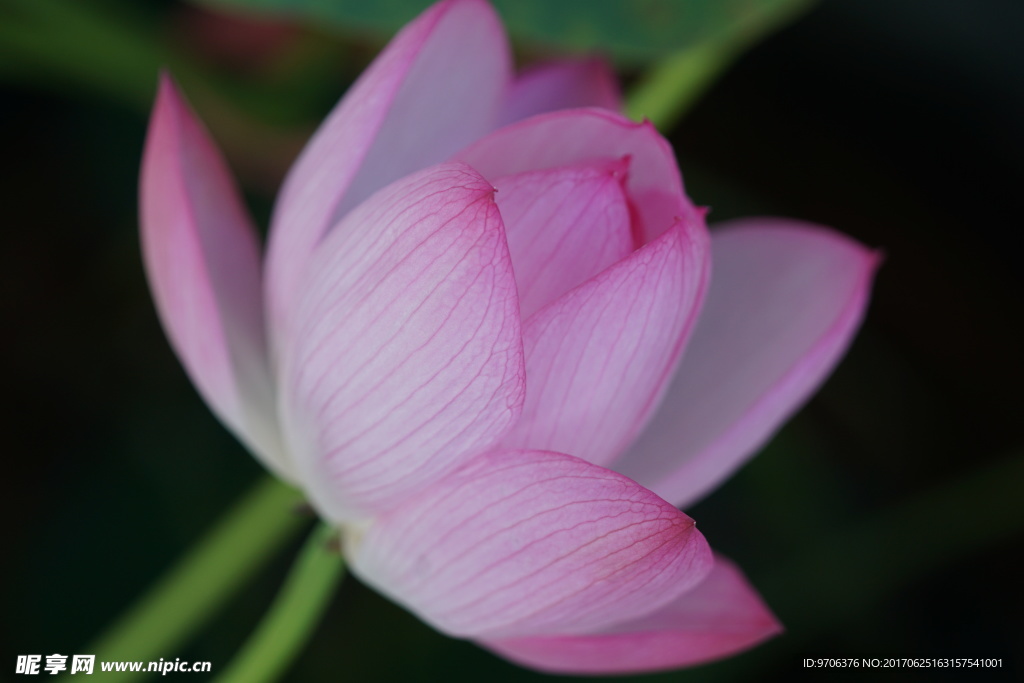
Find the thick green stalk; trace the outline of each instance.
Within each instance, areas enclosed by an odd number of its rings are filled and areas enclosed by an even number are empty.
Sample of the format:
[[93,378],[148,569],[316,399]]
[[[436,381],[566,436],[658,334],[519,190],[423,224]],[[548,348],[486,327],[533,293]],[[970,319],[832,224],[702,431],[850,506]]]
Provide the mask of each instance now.
[[261,683],[276,680],[301,651],[329,604],[332,593],[344,574],[344,563],[338,549],[329,547],[339,530],[322,523],[310,536],[270,609],[255,631],[223,673],[216,679],[217,683]]
[[[83,651],[97,654],[98,660],[153,660],[171,655],[229,599],[307,520],[293,511],[303,499],[298,492],[275,479],[266,476],[168,572],[97,640]],[[119,680],[128,681],[136,674],[126,673],[120,675]]]

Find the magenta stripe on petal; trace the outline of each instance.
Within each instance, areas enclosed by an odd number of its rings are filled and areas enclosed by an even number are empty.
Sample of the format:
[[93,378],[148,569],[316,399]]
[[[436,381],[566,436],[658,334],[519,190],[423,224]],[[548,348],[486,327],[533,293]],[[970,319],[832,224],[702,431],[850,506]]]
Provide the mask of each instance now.
[[537,451],[497,452],[482,456],[399,507],[372,520],[361,538],[351,539],[346,551],[357,575],[444,632],[463,637],[511,638],[537,634],[565,634],[600,628],[654,611],[701,581],[712,567],[711,551],[689,517],[625,477],[568,455]]
[[599,632],[581,636],[539,637],[483,641],[482,645],[519,664],[553,673],[572,674],[619,674],[647,672],[698,665],[733,655],[760,643],[782,631],[781,626],[736,566],[721,556],[716,556],[714,569],[698,586],[655,612],[638,619],[618,624]]
[[504,222],[519,291],[522,316],[525,320],[537,310],[630,254],[635,249],[630,224],[630,211],[623,187],[628,171],[628,158],[524,173],[497,179],[494,183],[497,189],[496,200]]
[[142,163],[140,187],[140,215],[142,246],[147,275],[163,326],[177,354],[193,382],[215,414],[275,473],[292,480],[291,466],[282,450],[264,335],[259,245],[250,219],[233,180],[221,156],[168,77],[161,78]]
[[327,239],[315,258],[295,316],[296,330],[283,352],[284,413],[289,444],[318,509],[335,521],[364,517],[392,507],[414,491],[433,482],[500,438],[519,415],[523,392],[523,363],[518,301],[502,223],[493,200],[494,188],[465,164],[443,164],[409,176],[380,191],[349,214]]
[[575,109],[543,114],[503,128],[478,141],[458,154],[457,158],[471,165],[488,179],[534,170],[546,169],[588,162],[617,160],[629,156],[630,162],[627,190],[637,209],[638,231],[647,243],[681,220],[688,226],[702,223],[702,216],[685,195],[672,148],[650,123],[635,123],[616,113],[600,109]]
[[435,5],[401,31],[356,82],[315,134],[287,177],[273,216],[268,254],[268,294],[272,329],[281,333],[316,245],[343,215],[380,188],[408,174],[444,160],[492,128],[510,77],[510,58],[504,30],[489,4],[480,0],[448,0]]
[[702,230],[687,231],[679,225],[530,317],[524,325],[527,391],[522,417],[502,443],[506,448],[527,448],[568,452],[601,466],[611,461],[633,441],[652,413],[669,382],[702,303],[707,280],[709,260],[707,234]]

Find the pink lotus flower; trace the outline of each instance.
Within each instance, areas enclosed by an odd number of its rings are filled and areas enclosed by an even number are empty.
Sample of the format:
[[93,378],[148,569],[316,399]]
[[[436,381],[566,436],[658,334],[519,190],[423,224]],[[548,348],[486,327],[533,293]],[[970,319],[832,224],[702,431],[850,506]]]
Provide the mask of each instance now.
[[211,408],[272,472],[304,489],[319,512],[343,530],[348,561],[361,578],[447,634],[472,640],[518,663],[553,672],[606,673],[680,667],[730,655],[779,632],[780,626],[736,566],[712,552],[690,518],[679,511],[713,489],[769,438],[823,380],[843,352],[862,316],[876,259],[872,252],[830,230],[789,220],[753,219],[722,226],[709,238],[702,214],[686,197],[670,145],[650,126],[623,119],[613,78],[599,62],[562,62],[512,77],[505,35],[491,7],[479,0],[448,0],[433,7],[399,33],[334,110],[291,170],[275,208],[266,258],[222,158],[167,78],[161,82],[141,172],[141,219],[145,262],[160,316],[181,362]]

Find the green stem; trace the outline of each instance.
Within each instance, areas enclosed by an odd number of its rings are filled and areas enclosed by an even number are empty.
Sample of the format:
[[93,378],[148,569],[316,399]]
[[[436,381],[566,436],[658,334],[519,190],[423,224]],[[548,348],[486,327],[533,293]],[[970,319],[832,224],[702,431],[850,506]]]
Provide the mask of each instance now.
[[[85,651],[95,653],[100,660],[152,660],[173,652],[197,629],[205,623],[306,521],[293,510],[303,499],[298,492],[275,479],[267,477],[263,479],[224,517],[164,576]],[[130,680],[132,674],[124,673],[119,680]]]
[[216,679],[217,683],[261,683],[275,680],[298,655],[328,606],[334,589],[344,574],[344,563],[339,552],[329,547],[331,541],[338,536],[338,530],[324,523],[312,532],[269,611],[255,631],[223,673]]
[[774,3],[765,3],[761,11],[749,13],[726,30],[678,52],[664,60],[642,79],[630,94],[626,104],[627,115],[636,120],[649,119],[659,130],[670,130],[698,99],[737,58],[769,33],[797,17],[810,7],[813,0],[780,0]]

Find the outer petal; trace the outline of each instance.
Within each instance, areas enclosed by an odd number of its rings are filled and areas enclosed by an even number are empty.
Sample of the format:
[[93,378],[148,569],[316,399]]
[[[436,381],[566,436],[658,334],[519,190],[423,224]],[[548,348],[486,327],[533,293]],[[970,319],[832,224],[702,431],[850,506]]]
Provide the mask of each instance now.
[[481,0],[449,0],[439,3],[404,28],[357,81],[314,136],[286,180],[273,220],[268,255],[268,291],[271,321],[279,332],[317,243],[342,215],[380,188],[412,172],[443,161],[459,149],[490,130],[499,109],[510,74],[508,49],[502,25],[489,5]]
[[457,158],[468,163],[489,179],[522,172],[596,161],[618,159],[629,155],[631,160],[627,190],[635,204],[637,224],[635,230],[642,244],[652,240],[680,220],[689,226],[702,223],[702,216],[683,193],[682,182],[671,146],[649,123],[637,124],[616,113],[599,109],[576,109],[540,115],[503,128],[480,140],[458,154]]
[[526,353],[527,395],[521,420],[503,441],[505,447],[567,451],[601,466],[613,460],[633,441],[660,400],[674,370],[703,300],[709,265],[707,235],[701,231],[687,233],[679,225],[625,259],[538,312],[524,324],[524,344]]
[[520,412],[523,390],[523,367],[518,301],[501,220],[493,201],[493,188],[468,166],[447,163],[410,176],[382,190],[347,216],[328,238],[315,259],[296,315],[297,333],[284,354],[284,409],[286,435],[315,504],[331,519],[343,520],[375,514],[441,477],[501,437]]
[[505,225],[520,296],[521,311],[524,319],[543,306],[630,254],[634,249],[628,202],[623,187],[628,170],[627,159],[523,173],[498,179],[496,200]]
[[622,109],[621,95],[615,75],[608,63],[604,59],[592,58],[583,60],[568,60],[538,65],[523,72],[512,82],[507,91],[500,124],[506,125],[539,114],[565,109],[596,107],[617,111]]
[[362,538],[352,541],[348,550],[355,571],[364,580],[411,609],[439,629],[453,635],[497,638],[566,633],[599,628],[653,611],[703,580],[713,563],[706,543],[690,518],[626,478],[568,455],[528,451],[492,453],[481,457],[397,509],[373,521]]
[[275,473],[292,480],[291,469],[281,447],[264,337],[259,247],[253,227],[224,161],[167,76],[161,80],[146,142],[140,181],[140,215],[142,246],[149,283],[166,333],[189,376],[215,414]]
[[872,275],[878,261],[877,254],[829,229],[789,220],[757,219],[734,222],[715,231],[712,238],[713,276],[707,302],[675,379],[651,426],[614,467],[678,505],[687,506],[718,485],[767,441],[777,428],[809,398],[842,356],[861,320],[866,306]]
[[749,648],[782,631],[781,626],[735,564],[716,554],[714,570],[698,586],[652,614],[583,636],[540,637],[487,641],[481,644],[497,653],[525,666],[555,673],[584,674],[616,674],[652,671],[697,665],[732,655]]

